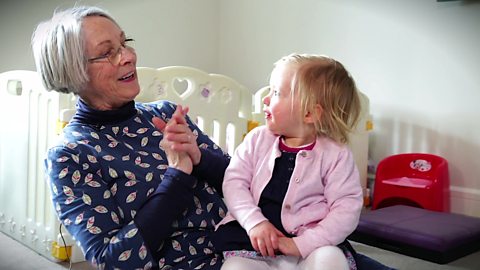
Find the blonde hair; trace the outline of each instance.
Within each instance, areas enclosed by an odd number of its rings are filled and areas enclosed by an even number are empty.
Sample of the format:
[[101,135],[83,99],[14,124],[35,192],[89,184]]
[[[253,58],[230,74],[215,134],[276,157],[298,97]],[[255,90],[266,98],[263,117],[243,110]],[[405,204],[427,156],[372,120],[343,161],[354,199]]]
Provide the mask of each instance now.
[[[330,138],[339,143],[348,143],[348,133],[354,129],[358,121],[361,109],[361,105],[359,95],[353,78],[341,63],[329,57],[320,55],[300,54],[291,54],[282,58],[274,64],[275,68],[281,65],[288,65],[293,68],[294,73],[291,85],[292,98],[297,95],[300,101],[303,116],[308,112],[313,114],[315,131],[316,130],[317,136],[325,136]],[[318,104],[321,108],[320,112],[315,109]]]
[[64,93],[68,93],[72,92],[78,94],[79,91],[83,90],[89,79],[87,73],[87,60],[85,54],[85,45],[82,33],[82,22],[85,17],[90,16],[101,16],[109,19],[116,24],[115,20],[105,11],[97,7],[79,6],[61,11],[55,12],[51,19],[38,24],[32,36],[32,48],[37,70],[40,73],[43,84],[47,90],[53,90]]

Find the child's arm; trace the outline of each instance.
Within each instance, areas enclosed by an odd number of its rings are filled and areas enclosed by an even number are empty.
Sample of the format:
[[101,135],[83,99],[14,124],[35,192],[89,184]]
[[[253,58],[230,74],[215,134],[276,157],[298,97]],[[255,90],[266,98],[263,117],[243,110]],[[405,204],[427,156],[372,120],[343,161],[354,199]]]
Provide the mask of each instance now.
[[359,175],[351,151],[347,147],[336,154],[337,159],[332,161],[324,180],[325,184],[324,194],[329,211],[326,216],[315,225],[311,226],[300,232],[293,239],[303,257],[305,257],[318,247],[329,245],[336,245],[344,241],[348,235],[352,233],[356,227],[358,223],[363,203],[362,189],[360,184]]
[[[257,128],[248,133],[241,144],[236,149],[226,170],[222,189],[223,189],[226,204],[230,215],[234,217],[244,229],[248,232],[259,223],[267,220],[258,206],[259,198],[254,198],[252,191],[252,185],[254,175],[256,174],[257,162],[255,154],[255,150],[258,143],[258,137],[261,137],[261,131]],[[257,179],[256,181],[261,181]]]

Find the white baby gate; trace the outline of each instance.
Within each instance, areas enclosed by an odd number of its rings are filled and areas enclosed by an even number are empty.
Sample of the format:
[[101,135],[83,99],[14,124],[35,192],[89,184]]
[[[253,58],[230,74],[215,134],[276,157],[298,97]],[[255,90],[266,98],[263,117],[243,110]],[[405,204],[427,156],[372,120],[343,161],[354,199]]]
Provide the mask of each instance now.
[[15,239],[44,256],[53,259],[51,252],[59,231],[57,219],[54,212],[50,198],[50,192],[44,176],[44,155],[47,149],[57,138],[57,121],[62,118],[61,111],[72,108],[74,103],[72,95],[61,95],[54,92],[45,91],[36,73],[31,71],[11,71],[0,74],[0,106],[1,110],[0,157],[0,230]]
[[[75,111],[75,96],[50,92],[44,89],[36,72],[19,70],[0,73],[0,113],[1,117],[0,148],[0,231],[6,234],[45,257],[53,261],[64,260],[66,256],[63,244],[59,238],[59,223],[50,200],[50,192],[44,173],[44,161],[46,150],[57,141],[58,133]],[[230,154],[249,130],[258,124],[264,124],[261,99],[268,92],[267,88],[260,89],[255,95],[233,79],[223,75],[206,73],[200,70],[188,67],[173,66],[158,69],[148,68],[138,68],[139,81],[142,91],[135,100],[145,102],[164,99],[191,107],[189,115],[212,139]],[[368,151],[369,109],[368,98],[362,94],[362,117],[356,132],[351,134],[351,147],[360,172],[363,187],[365,186],[366,178]],[[67,242],[69,255],[72,262],[83,260],[83,255],[70,236],[64,229],[63,234]]]

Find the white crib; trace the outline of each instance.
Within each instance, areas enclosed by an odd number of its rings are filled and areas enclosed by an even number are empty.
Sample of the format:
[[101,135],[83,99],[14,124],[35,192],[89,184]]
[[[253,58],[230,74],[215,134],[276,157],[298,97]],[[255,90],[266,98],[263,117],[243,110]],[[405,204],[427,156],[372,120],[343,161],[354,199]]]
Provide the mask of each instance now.
[[51,255],[53,241],[57,241],[58,229],[58,222],[52,207],[48,185],[44,179],[44,154],[49,146],[57,139],[57,121],[63,118],[60,113],[74,107],[73,95],[60,95],[56,93],[45,91],[37,74],[32,71],[10,71],[0,74],[0,103],[1,117],[0,124],[1,128],[0,137],[0,231],[19,241],[42,255],[54,259]]
[[[65,251],[59,243],[59,224],[51,204],[49,188],[44,176],[44,153],[57,140],[58,132],[74,113],[76,100],[74,96],[45,91],[37,74],[32,71],[10,71],[0,74],[0,125],[2,130],[0,134],[0,231],[8,235],[51,260],[56,261],[65,259]],[[189,67],[174,66],[156,69],[150,68],[138,68],[139,81],[142,90],[136,100],[142,102],[165,99],[191,107],[189,115],[214,141],[231,154],[247,132],[258,123],[263,125],[263,117],[261,99],[268,89],[264,88],[254,94],[233,79],[223,75],[211,74]],[[368,152],[368,128],[369,118],[368,98],[362,94],[363,110],[362,119],[358,129],[351,137],[351,145],[362,179],[362,185],[365,186]],[[64,232],[68,247],[70,259],[74,262],[83,260],[83,255],[72,239]]]

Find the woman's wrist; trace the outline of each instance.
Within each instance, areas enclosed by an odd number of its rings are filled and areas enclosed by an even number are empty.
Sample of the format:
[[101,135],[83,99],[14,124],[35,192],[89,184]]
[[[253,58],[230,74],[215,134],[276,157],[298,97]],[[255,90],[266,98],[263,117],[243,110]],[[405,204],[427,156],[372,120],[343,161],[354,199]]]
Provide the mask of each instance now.
[[202,154],[199,148],[198,147],[197,151],[195,151],[194,155],[191,157],[193,165],[195,166],[199,164],[201,160]]
[[188,155],[184,154],[175,153],[175,154],[169,157],[168,156],[169,167],[179,170],[185,173],[186,174],[191,174],[193,169],[193,165],[192,161]]

